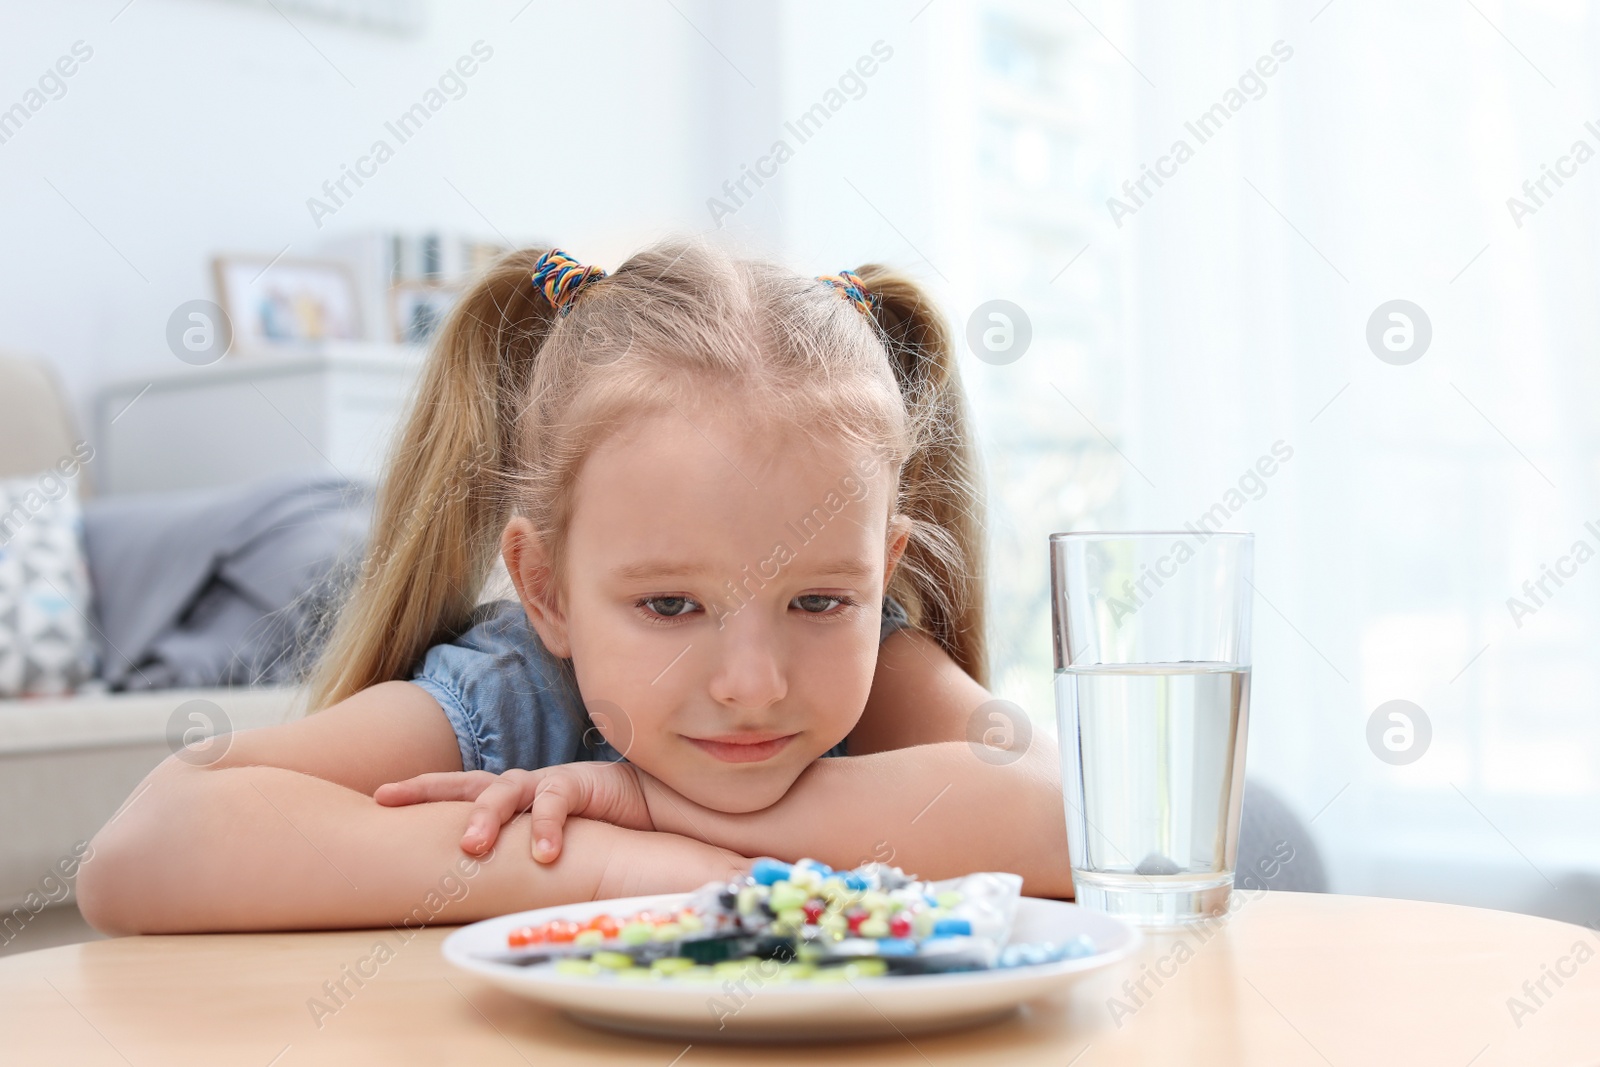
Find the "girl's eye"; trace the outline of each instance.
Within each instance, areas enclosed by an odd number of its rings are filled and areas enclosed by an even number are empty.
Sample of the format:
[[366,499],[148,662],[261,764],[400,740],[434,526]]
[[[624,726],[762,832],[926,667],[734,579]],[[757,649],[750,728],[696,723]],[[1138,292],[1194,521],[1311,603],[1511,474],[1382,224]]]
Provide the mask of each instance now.
[[809,594],[796,597],[793,603],[806,613],[817,614],[826,613],[836,606],[845,603],[844,599],[840,597],[816,594]]
[[681,596],[646,597],[638,603],[650,613],[662,617],[669,618],[687,614],[698,606],[696,602],[690,598]]

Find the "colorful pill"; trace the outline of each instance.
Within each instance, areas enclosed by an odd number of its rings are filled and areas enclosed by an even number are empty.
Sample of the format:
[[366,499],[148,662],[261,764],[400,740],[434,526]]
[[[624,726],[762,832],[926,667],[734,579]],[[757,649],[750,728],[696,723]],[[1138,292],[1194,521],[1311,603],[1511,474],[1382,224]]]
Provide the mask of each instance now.
[[736,904],[737,910],[741,915],[750,915],[757,911],[761,902],[761,894],[755,886],[745,886],[738,891]]
[[608,914],[601,914],[593,917],[584,924],[584,930],[597,930],[606,938],[615,937],[620,929],[619,922]]
[[750,876],[756,884],[770,886],[780,881],[787,880],[793,868],[789,864],[769,858],[762,857],[755,860],[752,865]]
[[894,958],[914,957],[918,950],[917,942],[907,938],[887,938],[878,940],[877,951],[880,956]]
[[522,947],[526,945],[540,943],[546,940],[546,934],[545,929],[525,926],[513,930],[508,936],[508,944],[512,947]]
[[776,913],[803,906],[810,896],[808,889],[788,883],[779,883],[773,886],[767,899],[767,903]]

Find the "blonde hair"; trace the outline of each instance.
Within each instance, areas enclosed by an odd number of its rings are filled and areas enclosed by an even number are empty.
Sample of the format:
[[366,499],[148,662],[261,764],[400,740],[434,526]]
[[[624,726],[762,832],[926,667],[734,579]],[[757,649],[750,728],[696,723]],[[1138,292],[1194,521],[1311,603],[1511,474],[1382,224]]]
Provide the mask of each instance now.
[[471,286],[443,324],[379,490],[367,553],[312,672],[309,707],[318,710],[379,682],[406,677],[431,645],[455,638],[467,627],[497,555],[501,531],[512,514],[527,515],[545,542],[558,580],[574,482],[582,459],[605,437],[643,413],[688,405],[709,386],[736,389],[756,414],[873,450],[899,472],[895,509],[909,520],[909,542],[888,591],[906,607],[913,624],[936,640],[969,675],[986,683],[980,506],[976,467],[950,331],[923,290],[912,280],[874,263],[855,271],[880,304],[870,319],[833,287],[764,262],[737,259],[699,239],[670,239],[635,255],[610,275],[587,285],[562,315],[530,278],[545,249],[526,249],[504,255]]

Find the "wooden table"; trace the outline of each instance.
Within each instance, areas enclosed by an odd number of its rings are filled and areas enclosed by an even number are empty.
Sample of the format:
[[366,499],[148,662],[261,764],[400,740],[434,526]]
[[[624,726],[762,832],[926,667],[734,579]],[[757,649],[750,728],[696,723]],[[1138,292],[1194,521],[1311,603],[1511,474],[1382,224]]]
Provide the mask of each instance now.
[[[1151,935],[1139,957],[1001,1023],[962,1033],[855,1045],[798,1047],[724,1046],[618,1037],[583,1027],[448,967],[437,950],[445,928],[422,931],[406,943],[393,931],[125,938],[32,952],[0,960],[0,1062],[34,1065],[204,1064],[213,1065],[397,1064],[551,1065],[596,1062],[682,1067],[752,1061],[898,1064],[1203,1065],[1474,1067],[1600,1063],[1600,937],[1587,928],[1503,912],[1371,898],[1265,892],[1250,895],[1208,940],[1196,933]],[[323,986],[340,980],[347,968],[371,974],[359,987],[347,977],[340,1007]],[[377,962],[380,941],[393,955]]]

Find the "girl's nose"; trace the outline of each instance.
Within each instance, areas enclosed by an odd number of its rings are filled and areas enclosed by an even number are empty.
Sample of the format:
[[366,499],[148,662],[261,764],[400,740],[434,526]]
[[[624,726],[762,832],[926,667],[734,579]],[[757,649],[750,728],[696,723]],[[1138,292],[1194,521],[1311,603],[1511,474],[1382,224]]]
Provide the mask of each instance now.
[[753,617],[757,613],[753,607],[727,621],[719,636],[718,659],[710,683],[710,695],[722,705],[739,710],[764,710],[781,700],[787,693],[787,683],[777,643],[777,634],[771,624]]

